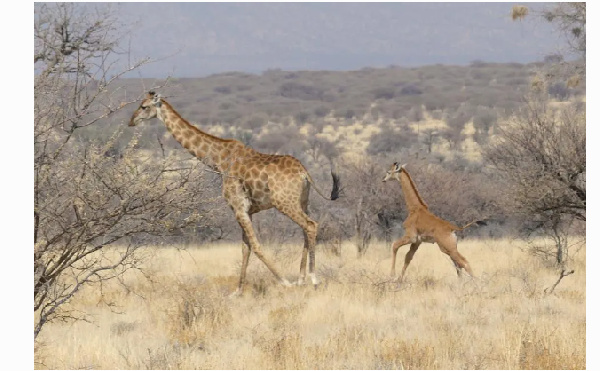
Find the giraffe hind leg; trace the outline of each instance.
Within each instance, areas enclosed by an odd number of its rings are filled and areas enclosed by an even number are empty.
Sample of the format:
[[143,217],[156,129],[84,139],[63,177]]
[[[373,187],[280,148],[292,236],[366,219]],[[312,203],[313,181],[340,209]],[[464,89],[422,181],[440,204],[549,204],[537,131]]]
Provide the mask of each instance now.
[[475,277],[468,261],[463,255],[458,252],[457,247],[457,238],[455,234],[451,232],[447,237],[439,239],[436,241],[441,251],[448,255],[451,259],[456,268],[457,274],[460,277],[462,273],[461,269],[465,269],[465,270],[471,277]]
[[307,203],[303,202],[296,207],[290,207],[285,204],[276,207],[278,210],[291,219],[303,229],[304,237],[305,238],[300,267],[300,274],[297,284],[303,284],[306,276],[306,271],[307,261],[308,259],[308,273],[311,279],[311,281],[315,286],[320,283],[314,270],[315,264],[315,251],[318,223],[310,218],[305,211],[307,210]]
[[304,245],[300,270],[302,279],[306,276],[306,264],[302,265],[306,260],[305,258],[308,252],[308,273],[314,286],[317,286],[320,282],[316,275],[315,268],[316,259],[315,254],[316,240],[318,227],[318,223],[308,217],[306,214],[303,213],[304,223],[299,224],[304,231],[305,242]]
[[299,277],[296,284],[299,285],[304,285],[306,277],[307,258],[308,254],[309,247],[308,236],[306,232],[307,231],[303,231],[304,239],[304,244],[300,265]]

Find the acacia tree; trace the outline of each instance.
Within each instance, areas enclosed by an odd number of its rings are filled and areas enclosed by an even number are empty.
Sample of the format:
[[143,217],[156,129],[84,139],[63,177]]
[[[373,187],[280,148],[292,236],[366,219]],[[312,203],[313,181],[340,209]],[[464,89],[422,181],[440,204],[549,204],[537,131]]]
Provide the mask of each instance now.
[[[554,67],[559,67],[547,72],[547,76],[563,79],[566,77],[568,80],[567,84],[572,87],[577,85],[582,78],[585,79],[586,73],[586,2],[560,2],[545,7],[540,11],[535,11],[531,13],[535,16],[540,17],[549,22],[560,32],[567,42],[566,54],[573,54],[577,59],[569,61],[563,55],[565,51],[559,51],[550,58],[555,60]],[[522,20],[530,13],[529,8],[525,6],[518,5],[512,7],[512,16],[513,20]]]
[[[187,226],[203,224],[213,207],[212,199],[206,199],[204,189],[209,186],[197,165],[184,163],[173,157],[140,159],[136,152],[137,134],[124,149],[115,150],[124,124],[104,143],[86,137],[86,128],[104,126],[136,99],[124,99],[118,88],[119,77],[147,62],[142,60],[121,69],[117,68],[120,54],[118,25],[110,9],[94,9],[73,3],[36,4],[34,22],[35,51],[34,120],[34,339],[46,323],[59,319],[84,319],[86,315],[65,306],[81,288],[87,285],[101,285],[104,281],[119,277],[127,270],[138,266],[137,248],[154,236],[164,236],[176,233]],[[119,243],[120,248],[111,248],[114,243]]]
[[542,14],[547,21],[555,25],[566,38],[569,46],[570,51],[578,55],[581,59],[582,64],[575,64],[576,69],[585,76],[586,44],[586,2],[561,2],[550,8],[545,9]]
[[[559,242],[563,240],[559,235],[565,231],[560,225],[570,225],[573,220],[586,222],[586,140],[585,111],[573,103],[570,107],[557,111],[549,108],[546,101],[538,97],[527,101],[524,107],[507,123],[498,127],[498,134],[493,142],[485,149],[484,156],[502,177],[505,183],[504,191],[511,195],[506,200],[512,200],[512,209],[526,218],[533,226],[551,233]],[[556,260],[561,265],[566,259],[562,243],[557,243]]]
[[401,197],[391,191],[387,184],[382,182],[388,164],[392,164],[394,160],[388,159],[367,157],[356,161],[347,160],[339,166],[344,170],[343,178],[352,186],[344,189],[344,197],[342,201],[347,211],[347,225],[351,226],[346,234],[354,239],[358,257],[365,254],[373,237],[382,236],[387,242],[391,241],[392,231],[396,224],[402,220],[404,210],[401,205]]
[[[585,77],[586,43],[586,3],[556,3],[537,14],[556,26],[567,39],[570,51],[580,58],[570,62],[558,57],[558,63],[533,79],[530,93],[525,98],[523,107],[506,123],[500,126],[494,141],[485,149],[484,156],[500,175],[505,186],[504,192],[512,202],[512,209],[532,225],[532,230],[541,230],[555,240],[553,251],[533,245],[531,251],[553,257],[558,265],[563,266],[568,262],[568,236],[573,223],[580,222],[585,228],[586,214],[586,124],[585,103],[572,102],[560,109],[552,109],[549,104],[548,87],[570,75],[567,86],[573,87]],[[528,8],[516,5],[513,9],[513,19],[521,19],[528,14]]]

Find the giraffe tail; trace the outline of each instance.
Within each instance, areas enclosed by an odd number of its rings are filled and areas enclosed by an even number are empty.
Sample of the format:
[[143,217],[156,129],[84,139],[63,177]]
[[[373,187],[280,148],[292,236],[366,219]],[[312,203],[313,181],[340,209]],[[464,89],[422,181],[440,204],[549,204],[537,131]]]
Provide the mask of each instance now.
[[330,197],[325,196],[321,190],[317,187],[312,178],[308,172],[306,174],[309,182],[314,188],[317,193],[323,198],[327,200],[335,200],[339,198],[340,194],[340,177],[338,173],[332,168],[331,173],[333,180],[333,185]]
[[474,224],[479,225],[483,225],[483,226],[487,225],[487,222],[484,220],[475,220],[473,221],[468,223],[462,227],[457,227],[457,230],[463,230],[469,227]]

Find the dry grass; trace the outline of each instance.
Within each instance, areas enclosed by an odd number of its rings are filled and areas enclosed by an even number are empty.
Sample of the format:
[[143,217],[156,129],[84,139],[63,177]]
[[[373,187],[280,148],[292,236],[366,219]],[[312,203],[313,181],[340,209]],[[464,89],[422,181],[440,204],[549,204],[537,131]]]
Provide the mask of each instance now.
[[[390,258],[389,247],[384,244],[374,244],[363,258],[358,260],[351,244],[343,244],[341,257],[317,251],[317,267],[323,283],[316,291],[310,286],[281,288],[255,257],[251,258],[246,292],[241,298],[227,298],[236,285],[241,253],[240,245],[224,245],[183,251],[173,248],[149,249],[144,272],[150,279],[133,270],[124,280],[125,286],[114,283],[100,294],[98,288],[88,287],[70,305],[93,315],[93,322],[60,323],[50,324],[43,330],[35,350],[35,368],[150,369],[542,369],[582,369],[586,367],[586,285],[585,250],[578,253],[572,266],[577,272],[563,280],[552,295],[544,296],[543,289],[553,284],[559,275],[519,249],[520,242],[507,240],[468,240],[459,242],[459,250],[471,261],[478,279],[457,279],[451,262],[433,245],[422,245],[409,268],[405,283],[397,285],[388,281]],[[289,279],[296,279],[301,249],[301,243],[269,250]],[[111,311],[103,302],[115,303]]]

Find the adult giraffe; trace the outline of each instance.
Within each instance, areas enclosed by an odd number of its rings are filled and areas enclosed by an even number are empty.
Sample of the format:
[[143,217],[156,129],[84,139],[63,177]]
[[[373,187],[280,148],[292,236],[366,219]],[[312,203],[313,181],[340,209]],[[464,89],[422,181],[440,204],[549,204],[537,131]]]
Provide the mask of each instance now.
[[457,238],[455,231],[462,230],[475,223],[485,223],[481,221],[475,221],[460,227],[438,217],[429,211],[428,207],[421,197],[410,175],[406,170],[405,165],[400,166],[398,163],[394,163],[383,178],[383,182],[394,179],[400,182],[406,205],[409,213],[403,224],[405,231],[403,236],[392,244],[392,259],[391,276],[395,278],[395,267],[397,251],[403,245],[410,244],[410,248],[405,257],[404,267],[399,278],[401,282],[406,270],[418,248],[421,242],[437,243],[441,251],[448,255],[456,266],[457,275],[461,276],[461,268],[465,269],[471,277],[475,277],[467,260],[457,249]]
[[303,284],[306,277],[306,267],[307,253],[309,257],[308,268],[312,283],[316,286],[319,282],[314,271],[315,259],[315,249],[318,224],[307,215],[310,184],[324,199],[335,200],[339,195],[339,178],[332,168],[333,186],[330,197],[326,197],[315,185],[307,170],[298,159],[288,155],[263,154],[233,139],[224,139],[205,133],[185,120],[160,95],[150,91],[145,97],[129,122],[129,126],[134,126],[145,120],[157,118],[164,123],[167,129],[182,146],[208,166],[222,175],[222,194],[232,209],[243,232],[243,249],[242,264],[238,287],[234,294],[242,294],[250,253],[252,252],[266,265],[280,283],[286,286],[291,285],[279,272],[263,252],[252,225],[251,216],[256,213],[274,207],[290,218],[303,229],[305,242],[300,265],[300,274],[297,284]]

